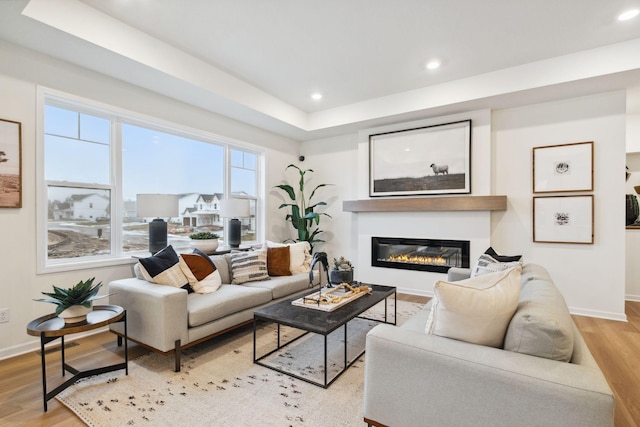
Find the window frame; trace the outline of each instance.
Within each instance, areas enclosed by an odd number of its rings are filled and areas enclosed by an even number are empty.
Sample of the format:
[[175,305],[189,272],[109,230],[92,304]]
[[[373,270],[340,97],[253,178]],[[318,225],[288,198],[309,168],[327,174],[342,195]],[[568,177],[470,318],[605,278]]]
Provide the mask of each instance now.
[[[256,240],[246,243],[253,243],[264,240],[265,211],[263,202],[265,195],[265,149],[245,142],[185,126],[102,103],[40,86],[37,89],[36,154],[36,244],[37,274],[41,274],[90,268],[131,264],[140,256],[149,256],[148,252],[123,252],[123,226],[122,137],[122,125],[127,124],[221,146],[224,150],[223,163],[224,168],[222,193],[228,198],[231,193],[231,149],[252,153],[256,155],[256,196],[242,197],[255,201],[255,232]],[[45,140],[44,125],[46,104],[110,120],[110,180],[109,184],[91,184],[79,182],[46,180],[45,173]],[[75,258],[48,259],[48,187],[53,185],[63,187],[108,189],[111,193],[111,205],[110,209],[111,227],[110,254],[84,256]],[[223,228],[225,241],[227,238],[227,223]]]

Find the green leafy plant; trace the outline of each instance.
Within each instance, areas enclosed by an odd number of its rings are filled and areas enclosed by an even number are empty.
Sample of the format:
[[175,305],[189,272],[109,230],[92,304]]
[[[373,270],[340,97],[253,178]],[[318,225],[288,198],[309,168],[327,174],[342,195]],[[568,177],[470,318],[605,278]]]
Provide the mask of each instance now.
[[308,241],[313,251],[313,244],[319,242],[324,242],[324,240],[318,239],[317,235],[323,231],[318,228],[321,216],[332,217],[325,213],[319,213],[314,210],[319,206],[325,206],[326,202],[319,202],[313,203],[312,200],[317,190],[331,184],[320,184],[315,187],[308,198],[305,195],[306,173],[313,173],[312,169],[303,170],[293,164],[289,164],[285,170],[292,168],[297,170],[299,174],[298,192],[291,185],[285,184],[275,186],[284,191],[291,200],[291,203],[284,203],[279,206],[279,209],[286,208],[290,208],[291,212],[285,216],[285,220],[290,221],[292,225],[297,231],[298,236],[297,241]]
[[353,266],[351,262],[342,256],[338,257],[340,258],[333,258],[333,268],[334,270],[345,271],[349,271],[353,269]]
[[42,292],[42,294],[51,298],[33,299],[35,301],[51,303],[58,305],[54,314],[58,315],[68,308],[74,305],[80,305],[89,308],[94,300],[96,300],[107,297],[108,295],[99,296],[97,294],[102,285],[102,281],[93,287],[94,277],[85,281],[81,281],[72,288],[64,289],[53,285],[54,293]]
[[197,233],[192,233],[189,235],[190,239],[195,240],[206,240],[219,239],[220,236],[218,234],[210,232],[195,232]]

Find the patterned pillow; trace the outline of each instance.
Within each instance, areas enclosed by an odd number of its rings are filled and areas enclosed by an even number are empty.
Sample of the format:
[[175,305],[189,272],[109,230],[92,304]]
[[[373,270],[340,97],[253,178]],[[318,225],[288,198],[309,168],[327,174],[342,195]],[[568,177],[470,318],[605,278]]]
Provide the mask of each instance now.
[[267,248],[267,267],[269,276],[291,276],[292,274],[290,270],[290,248],[287,246],[281,247]]
[[265,248],[258,250],[242,252],[231,252],[231,266],[232,284],[240,284],[252,281],[269,280],[267,265],[267,248]]
[[472,270],[470,277],[475,277],[480,275],[502,271],[506,270],[513,267],[518,267],[522,266],[522,261],[501,262],[497,260],[488,254],[485,253],[481,255]]
[[520,261],[522,257],[522,255],[509,256],[505,255],[500,255],[491,247],[489,247],[484,253],[489,255],[493,258],[500,262],[509,262]]
[[170,245],[150,257],[139,259],[141,273],[145,280],[154,283],[180,288],[189,283],[188,280],[181,270],[179,263],[179,257],[171,245]]
[[210,260],[198,254],[184,254],[180,256],[180,268],[187,278],[191,286],[195,292],[204,294],[214,292],[221,286],[221,278],[219,273],[215,268]]

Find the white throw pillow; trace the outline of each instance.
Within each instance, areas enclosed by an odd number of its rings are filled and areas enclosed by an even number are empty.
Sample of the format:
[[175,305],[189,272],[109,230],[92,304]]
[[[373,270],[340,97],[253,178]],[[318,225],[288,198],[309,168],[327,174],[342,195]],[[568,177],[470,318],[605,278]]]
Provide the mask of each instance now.
[[301,273],[306,273],[309,271],[311,258],[310,251],[310,246],[308,242],[300,242],[288,244],[272,242],[267,240],[265,243],[268,247],[280,247],[289,246],[290,250],[290,271],[292,274]]
[[490,255],[485,253],[480,256],[477,262],[473,268],[471,272],[470,277],[475,277],[480,275],[502,271],[515,267],[522,267],[522,261],[501,262],[496,259]]
[[510,321],[517,308],[520,293],[521,281],[521,267],[516,267],[501,272],[484,274],[477,277],[454,282],[437,281],[434,286],[434,296],[430,314],[426,325],[425,332],[476,344],[500,348],[502,347],[506,331]]

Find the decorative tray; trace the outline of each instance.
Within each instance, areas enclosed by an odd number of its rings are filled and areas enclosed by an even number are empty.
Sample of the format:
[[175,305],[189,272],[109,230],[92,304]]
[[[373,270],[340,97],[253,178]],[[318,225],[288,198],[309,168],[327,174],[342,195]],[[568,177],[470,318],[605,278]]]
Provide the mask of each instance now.
[[372,290],[369,286],[352,286],[346,283],[343,283],[332,288],[324,288],[306,296],[292,301],[292,305],[330,312],[335,310],[365,295],[371,294]]

